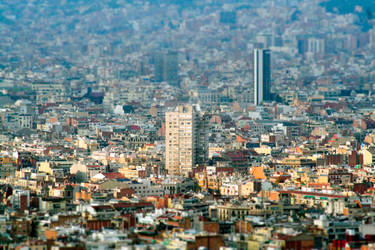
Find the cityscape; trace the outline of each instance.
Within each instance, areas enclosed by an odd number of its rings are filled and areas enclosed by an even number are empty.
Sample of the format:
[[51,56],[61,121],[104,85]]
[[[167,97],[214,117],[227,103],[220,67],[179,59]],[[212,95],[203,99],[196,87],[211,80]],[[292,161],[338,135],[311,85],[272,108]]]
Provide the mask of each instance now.
[[375,250],[375,0],[34,0],[2,0],[0,8],[0,249],[34,250],[105,249],[194,249],[201,250],[290,249]]

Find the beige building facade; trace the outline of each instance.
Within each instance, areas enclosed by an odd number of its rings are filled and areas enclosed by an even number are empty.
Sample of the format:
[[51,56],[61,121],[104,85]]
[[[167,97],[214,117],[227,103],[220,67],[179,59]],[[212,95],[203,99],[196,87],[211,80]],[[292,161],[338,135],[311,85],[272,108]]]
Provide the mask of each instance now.
[[204,163],[207,158],[207,133],[206,131],[207,127],[205,118],[200,116],[194,106],[178,106],[174,112],[166,112],[166,138],[165,142],[166,146],[166,169],[170,175],[181,175],[188,176],[196,164]]

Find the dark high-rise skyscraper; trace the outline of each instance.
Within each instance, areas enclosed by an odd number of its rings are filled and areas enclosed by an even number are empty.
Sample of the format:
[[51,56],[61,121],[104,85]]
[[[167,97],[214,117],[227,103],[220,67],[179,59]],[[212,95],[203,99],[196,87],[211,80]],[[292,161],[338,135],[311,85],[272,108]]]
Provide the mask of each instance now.
[[271,101],[271,95],[270,90],[271,86],[271,65],[270,50],[264,49],[255,49],[254,52],[254,104],[258,106],[262,104],[264,100],[265,101]]
[[179,71],[178,64],[178,53],[175,51],[170,51],[166,52],[163,52],[156,55],[155,62],[155,81],[158,82],[163,82],[163,81],[167,82],[171,85],[175,86],[179,86],[179,82],[178,71]]
[[163,53],[158,53],[155,55],[154,66],[154,77],[156,82],[161,82],[163,81],[164,63],[164,58]]

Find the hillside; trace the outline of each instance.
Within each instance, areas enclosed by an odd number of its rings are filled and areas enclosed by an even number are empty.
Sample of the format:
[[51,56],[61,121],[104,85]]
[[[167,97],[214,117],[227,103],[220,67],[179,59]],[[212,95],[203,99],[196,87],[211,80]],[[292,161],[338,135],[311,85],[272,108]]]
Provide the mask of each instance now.
[[355,13],[358,17],[358,25],[362,26],[362,30],[366,31],[372,27],[371,22],[374,18],[375,8],[375,0],[326,0],[321,3],[321,6],[325,7],[328,12],[343,14]]

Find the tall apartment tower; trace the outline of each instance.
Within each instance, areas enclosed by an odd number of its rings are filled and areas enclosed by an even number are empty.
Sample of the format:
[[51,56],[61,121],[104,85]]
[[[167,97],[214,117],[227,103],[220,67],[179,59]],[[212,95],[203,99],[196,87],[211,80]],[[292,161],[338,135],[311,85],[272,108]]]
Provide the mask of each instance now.
[[179,175],[188,176],[196,165],[205,163],[208,157],[208,142],[207,138],[208,134],[207,128],[208,120],[205,115],[201,116],[194,106],[178,106],[174,112],[166,112],[166,134],[165,138],[166,150],[165,162],[168,173],[172,175]]
[[179,82],[178,71],[179,71],[178,64],[178,53],[175,51],[168,51],[166,52],[162,52],[157,54],[155,60],[155,71],[154,73],[156,82],[168,82],[170,85],[175,86],[179,86]]
[[325,40],[320,38],[309,38],[307,41],[307,52],[309,52],[313,54],[320,55],[324,55],[325,51]]
[[271,86],[271,61],[270,50],[264,49],[255,49],[254,52],[254,104],[257,106],[262,105],[263,101],[271,101],[271,94],[270,90]]

